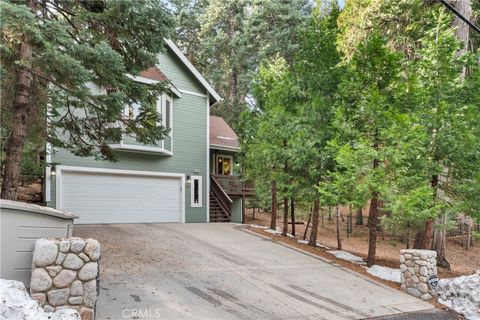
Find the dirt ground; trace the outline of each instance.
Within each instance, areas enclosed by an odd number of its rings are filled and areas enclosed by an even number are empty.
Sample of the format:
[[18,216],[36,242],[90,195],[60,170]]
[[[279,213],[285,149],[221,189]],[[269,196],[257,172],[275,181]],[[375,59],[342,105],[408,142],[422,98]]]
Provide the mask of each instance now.
[[[475,247],[471,247],[468,251],[463,249],[460,240],[452,238],[447,239],[447,253],[446,257],[451,266],[451,271],[443,268],[438,268],[438,274],[440,278],[448,278],[463,275],[471,274],[480,269],[480,243],[477,243]],[[366,260],[368,249],[368,230],[367,226],[353,226],[353,233],[347,237],[346,228],[347,224],[345,216],[345,221],[341,223],[341,227],[342,249],[364,258]],[[404,249],[406,244],[399,242],[397,238],[391,238],[385,233],[383,238],[380,233],[377,238],[377,264],[394,268],[399,268],[399,250]],[[319,222],[318,235],[318,242],[335,250],[337,245],[335,219],[330,220],[326,217],[323,218],[323,228],[321,221]],[[247,211],[246,223],[266,226],[270,226],[270,213],[259,212],[257,210],[255,214],[255,219],[252,219],[252,208]],[[306,222],[304,220],[304,224],[295,224],[296,238],[303,238]],[[283,238],[289,242],[294,243],[303,247],[309,247],[305,245],[298,244],[294,241],[277,235],[275,238]],[[277,227],[283,227],[282,223],[283,219],[279,218],[277,221]],[[328,258],[332,260],[332,255],[325,252]],[[289,234],[291,231],[291,224],[289,224]],[[271,237],[271,234],[260,232],[262,233]],[[262,229],[252,229],[257,232]],[[365,224],[367,220],[365,216],[364,220]],[[307,232],[307,240],[310,231]],[[316,248],[311,248],[317,252]]]

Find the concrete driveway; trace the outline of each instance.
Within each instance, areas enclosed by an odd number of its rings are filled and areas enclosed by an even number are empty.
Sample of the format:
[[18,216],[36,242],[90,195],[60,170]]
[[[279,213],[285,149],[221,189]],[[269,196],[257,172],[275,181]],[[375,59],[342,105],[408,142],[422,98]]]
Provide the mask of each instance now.
[[120,225],[75,226],[74,232],[76,236],[97,238],[102,246],[101,273],[101,288],[97,306],[97,320],[113,319],[254,319],[358,319],[429,310],[434,309],[431,305],[325,260],[279,244],[244,231],[242,226],[231,224],[134,224]]

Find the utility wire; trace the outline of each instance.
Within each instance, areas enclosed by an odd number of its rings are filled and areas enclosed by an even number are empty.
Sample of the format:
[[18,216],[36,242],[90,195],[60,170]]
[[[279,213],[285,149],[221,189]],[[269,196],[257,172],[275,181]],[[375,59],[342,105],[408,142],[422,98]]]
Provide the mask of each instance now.
[[454,6],[453,6],[446,1],[444,0],[437,0],[441,3],[448,9],[451,11],[458,17],[470,26],[471,28],[479,33],[480,33],[480,28],[470,21],[454,8]]

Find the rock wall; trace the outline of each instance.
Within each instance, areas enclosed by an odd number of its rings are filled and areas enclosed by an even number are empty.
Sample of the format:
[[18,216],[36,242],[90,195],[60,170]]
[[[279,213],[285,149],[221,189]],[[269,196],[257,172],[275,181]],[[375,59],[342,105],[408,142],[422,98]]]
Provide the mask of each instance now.
[[400,251],[401,290],[402,290],[410,294],[423,300],[430,300],[435,294],[435,290],[429,283],[429,277],[436,278],[437,274],[436,259],[436,252],[428,250],[405,249]]
[[66,307],[78,309],[82,320],[94,319],[94,312],[97,298],[100,250],[100,243],[96,240],[73,237],[64,239],[40,239],[36,241],[33,253],[32,268],[32,275],[30,285],[31,296],[41,304],[46,312],[52,312]]

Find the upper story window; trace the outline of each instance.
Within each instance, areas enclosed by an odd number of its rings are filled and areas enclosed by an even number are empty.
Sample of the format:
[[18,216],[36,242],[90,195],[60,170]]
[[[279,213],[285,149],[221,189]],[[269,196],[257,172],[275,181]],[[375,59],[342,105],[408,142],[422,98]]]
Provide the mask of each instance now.
[[[162,120],[161,124],[171,131],[168,133],[171,137],[172,121],[172,109],[173,101],[171,97],[167,95],[163,95],[158,98],[156,106],[157,112],[160,113]],[[140,104],[135,102],[125,108],[125,113],[128,117],[135,118],[139,115],[140,111]]]
[[132,103],[127,109],[127,114],[129,118],[135,118],[139,115],[140,111],[140,104],[138,103]]
[[171,97],[167,95],[163,95],[161,99],[161,105],[159,109],[159,112],[162,116],[162,123],[166,128],[170,130],[169,136],[170,134],[171,136],[172,122],[172,99]]

